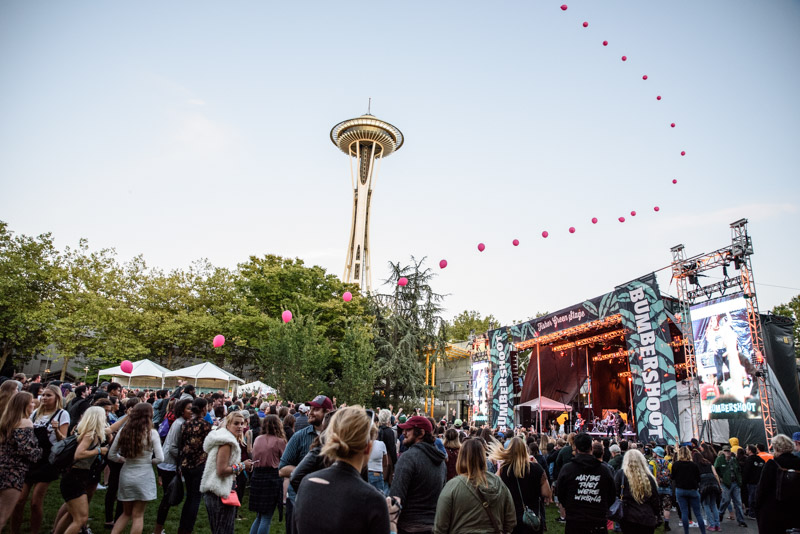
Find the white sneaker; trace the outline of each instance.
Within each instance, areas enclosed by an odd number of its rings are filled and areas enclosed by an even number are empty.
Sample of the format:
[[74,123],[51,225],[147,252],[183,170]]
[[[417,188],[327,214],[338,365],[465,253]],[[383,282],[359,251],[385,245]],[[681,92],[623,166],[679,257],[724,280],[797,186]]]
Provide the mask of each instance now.
[[98,483],[96,490],[106,490],[107,488],[108,487]]

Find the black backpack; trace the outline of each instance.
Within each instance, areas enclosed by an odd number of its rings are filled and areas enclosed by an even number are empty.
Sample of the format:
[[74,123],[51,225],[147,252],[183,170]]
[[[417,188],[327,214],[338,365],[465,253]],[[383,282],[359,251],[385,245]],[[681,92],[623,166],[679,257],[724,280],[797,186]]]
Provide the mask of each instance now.
[[792,503],[797,504],[800,500],[800,472],[796,470],[783,468],[778,464],[777,466],[778,470],[776,476],[776,500],[780,502]]
[[60,441],[53,445],[49,457],[49,461],[53,468],[61,472],[65,471],[71,467],[74,462],[74,456],[78,446],[78,436],[73,434]]

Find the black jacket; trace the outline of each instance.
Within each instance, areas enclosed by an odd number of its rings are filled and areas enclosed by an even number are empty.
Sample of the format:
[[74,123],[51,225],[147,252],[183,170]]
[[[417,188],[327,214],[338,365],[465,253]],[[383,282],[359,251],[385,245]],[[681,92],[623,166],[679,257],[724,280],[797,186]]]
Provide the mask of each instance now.
[[582,525],[605,526],[608,509],[615,500],[615,485],[613,472],[610,467],[594,458],[591,454],[578,453],[570,462],[564,465],[559,474],[557,482],[557,496],[566,510],[568,524]]
[[380,426],[378,434],[378,439],[382,441],[386,446],[387,454],[392,465],[395,465],[397,461],[397,456],[396,437],[394,432],[389,426]]
[[399,497],[403,506],[398,522],[398,529],[404,529],[409,526],[428,526],[433,527],[438,498],[446,481],[446,455],[440,452],[433,443],[417,442],[398,458],[394,477],[389,495],[393,497]]
[[776,498],[778,464],[785,469],[793,469],[800,472],[800,459],[790,452],[779,455],[765,464],[757,490],[756,497],[756,513],[758,520],[759,532],[768,533],[781,533],[791,528],[800,528],[800,515],[797,511],[797,503],[779,502]]
[[638,503],[631,494],[629,482],[623,471],[619,470],[616,474],[615,479],[615,488],[616,486],[615,499],[622,491],[623,499],[623,504],[624,522],[650,527],[654,527],[660,522],[662,510],[660,498],[656,481],[649,477],[651,488],[651,492],[650,497],[646,498],[642,503]]
[[756,454],[747,456],[744,467],[742,471],[743,484],[758,484],[765,464],[765,460]]

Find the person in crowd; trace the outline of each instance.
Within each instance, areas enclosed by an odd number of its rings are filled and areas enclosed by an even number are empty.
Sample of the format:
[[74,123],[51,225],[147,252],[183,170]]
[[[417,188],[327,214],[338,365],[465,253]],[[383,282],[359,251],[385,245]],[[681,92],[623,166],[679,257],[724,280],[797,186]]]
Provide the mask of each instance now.
[[42,450],[42,454],[38,462],[32,465],[27,473],[25,482],[11,520],[11,534],[19,534],[23,518],[24,508],[29,496],[31,496],[30,534],[39,534],[43,515],[44,499],[50,484],[59,478],[59,472],[49,465],[49,455],[53,445],[66,438],[70,421],[68,412],[62,409],[63,397],[59,386],[50,384],[42,390],[39,407],[32,414],[34,433]]
[[84,412],[76,429],[78,444],[74,454],[74,460],[71,466],[62,476],[60,484],[60,491],[66,505],[66,511],[56,527],[55,532],[69,534],[77,534],[89,520],[89,501],[88,492],[94,490],[96,483],[92,484],[93,468],[99,460],[102,466],[102,459],[108,452],[108,448],[101,445],[106,439],[106,430],[107,424],[105,410],[99,407],[90,407]]
[[5,380],[0,386],[0,414],[4,410],[10,399],[20,391],[21,391],[21,385],[18,381],[14,380]]
[[[457,469],[458,475],[446,483],[437,501],[433,529],[433,534],[487,533],[510,532],[515,528],[517,522],[514,501],[508,488],[499,477],[486,471],[486,451],[480,440],[470,439],[463,443],[458,456]],[[402,455],[398,465],[398,477],[405,456]],[[524,459],[527,464],[527,453]]]
[[141,534],[143,528],[144,514],[147,502],[157,499],[156,481],[152,466],[164,462],[164,456],[157,430],[152,425],[153,412],[152,405],[140,402],[134,406],[127,418],[125,425],[113,443],[108,455],[112,460],[122,463],[117,494],[117,498],[123,505],[123,513],[114,524],[112,534],[119,534],[131,524],[131,534]]
[[295,431],[300,431],[307,427],[309,424],[307,415],[310,409],[310,407],[305,404],[300,404],[297,411],[295,415]]
[[[187,398],[176,403],[173,411],[176,417],[170,428],[162,447],[164,457],[164,461],[156,466],[160,483],[165,492],[158,507],[154,532],[160,534],[164,529],[170,507],[168,496],[165,491],[177,474],[180,454],[180,440],[183,424],[192,417],[191,407],[193,402]],[[165,400],[166,394],[156,401]]]
[[[386,484],[388,473],[389,460],[385,444],[379,439],[374,439],[367,465],[367,472],[368,482],[381,492],[384,495],[388,493],[388,487]],[[374,429],[375,438],[377,438],[378,430],[377,425]]]
[[169,400],[167,397],[169,391],[165,389],[161,389],[155,393],[156,399],[153,404],[154,415],[153,419],[153,423],[157,428],[163,420],[168,410]]
[[[765,464],[760,481],[756,489],[756,499],[755,504],[759,530],[760,533],[783,533],[793,528],[800,528],[800,514],[797,509],[800,495],[800,482],[795,473],[800,472],[800,459],[793,454],[794,448],[793,442],[787,435],[779,434],[772,438],[772,446],[775,456]],[[792,477],[789,470],[794,470],[795,474]]]
[[277,416],[269,415],[260,421],[261,429],[253,443],[252,457],[254,464],[254,468],[250,483],[250,490],[249,509],[258,514],[250,529],[250,534],[269,534],[272,517],[276,507],[282,505],[283,483],[278,471],[280,460],[287,443],[280,420]]
[[404,423],[398,424],[398,428],[403,431],[405,452],[399,457],[389,495],[400,499],[402,510],[399,517],[398,532],[423,532],[432,530],[436,513],[437,501],[446,480],[446,471],[445,456],[436,448],[431,422],[425,416],[412,416]]
[[[179,400],[189,399],[193,400],[197,398],[195,386],[191,384],[187,384],[182,388]],[[206,410],[206,415],[208,415],[208,407]]]
[[556,485],[556,494],[566,513],[565,533],[585,532],[589,534],[606,533],[606,513],[615,498],[614,474],[608,465],[598,461],[591,455],[592,439],[588,434],[582,433],[572,438],[576,451],[575,457],[569,462],[565,464],[559,473]]
[[535,512],[540,519],[540,528],[537,532],[542,532],[545,528],[544,505],[552,500],[552,494],[547,475],[539,462],[530,460],[530,452],[521,437],[516,437],[509,440],[508,447],[504,448],[497,446],[491,447],[490,456],[501,465],[499,472],[499,476],[510,492],[514,504],[516,524],[512,534],[527,534],[534,532],[523,523],[523,513],[526,506]]
[[207,511],[212,534],[228,534],[234,531],[236,514],[238,507],[224,502],[235,492],[235,479],[240,472],[252,470],[253,462],[249,459],[241,462],[241,442],[243,438],[246,421],[240,412],[232,411],[218,428],[208,433],[203,444],[203,449],[207,455],[207,460],[203,471],[200,488]]
[[[122,515],[123,509],[123,505],[117,499],[122,467],[122,463],[117,461],[110,455],[107,458],[107,468],[106,475],[107,487],[104,504],[105,510],[105,527],[113,530],[115,522]],[[140,402],[136,396],[125,400],[125,411],[122,417],[108,417],[108,421],[112,428],[117,428],[124,424],[136,405]],[[108,408],[106,409],[109,416]]]
[[713,532],[721,530],[720,525],[720,520],[717,503],[721,497],[722,493],[719,479],[713,466],[699,451],[695,450],[692,453],[692,460],[698,467],[700,474],[700,482],[698,490],[700,494],[701,502],[703,508],[705,512],[705,519],[707,526],[707,531]]
[[458,455],[460,451],[461,443],[459,439],[458,431],[454,428],[450,428],[445,433],[445,441],[444,443],[447,456],[446,461],[447,470],[446,479],[448,481],[457,475],[456,466]]
[[799,432],[795,432],[792,437],[793,442],[794,444],[794,450],[793,454],[799,458],[800,458],[800,430]]
[[652,449],[652,458],[649,462],[654,479],[655,478],[658,488],[659,497],[661,501],[664,521],[664,526],[665,530],[670,530],[669,522],[672,505],[672,493],[670,464],[665,458],[666,452],[661,446],[657,446]]
[[386,449],[389,462],[388,463],[387,474],[384,481],[388,491],[388,488],[391,484],[398,456],[397,455],[396,436],[395,432],[391,427],[391,421],[392,415],[390,410],[386,409],[382,409],[378,414],[378,422],[379,426],[378,439],[382,441]]
[[212,427],[205,418],[208,407],[207,401],[202,398],[192,399],[191,420],[183,422],[179,444],[180,454],[180,469],[185,485],[185,498],[181,513],[178,534],[191,534],[194,528],[202,496],[200,489],[202,475],[207,459],[207,455],[203,448],[203,444]]
[[700,483],[700,471],[697,465],[692,461],[690,449],[684,446],[678,450],[677,459],[673,462],[671,476],[675,486],[676,497],[679,505],[684,533],[688,534],[690,526],[689,511],[690,507],[695,515],[702,534],[705,534],[705,523],[703,519],[699,489]]
[[[608,465],[616,472],[621,466],[622,459],[621,458],[621,450],[619,446],[615,443],[610,446],[609,450],[611,457],[608,461]],[[616,459],[620,456],[620,460]]]
[[[312,442],[321,429],[325,414],[333,410],[333,403],[327,396],[319,395],[307,404],[310,408],[308,415],[309,426],[300,431],[296,432],[288,442],[280,461],[279,468],[279,475],[284,478],[290,478],[294,469],[298,466],[310,449]],[[293,510],[296,497],[296,490],[290,484],[286,502],[287,534],[293,534]]]
[[740,490],[742,483],[742,478],[738,463],[732,454],[730,445],[724,445],[722,452],[717,458],[714,463],[714,467],[719,476],[722,483],[722,489],[723,493],[722,500],[720,507],[720,515],[723,515],[731,504],[734,508],[739,526],[747,526],[744,520],[742,508],[741,494]]
[[635,450],[626,454],[623,460],[621,469],[615,474],[615,481],[616,495],[621,495],[623,504],[624,516],[620,523],[621,530],[625,534],[653,534],[662,517],[662,501],[659,486],[642,452]]
[[294,415],[288,413],[288,408],[285,416],[280,418],[282,422],[287,441],[291,438],[295,431],[295,419]]
[[766,461],[758,455],[758,448],[751,444],[746,447],[747,454],[742,472],[742,479],[743,485],[747,490],[747,494],[748,498],[746,514],[751,518],[755,518],[755,502],[758,484]]
[[390,512],[395,520],[399,507],[389,505],[382,494],[362,479],[360,474],[369,457],[374,438],[378,433],[363,406],[351,406],[338,409],[325,432],[326,438],[320,454],[334,462],[330,467],[314,472],[312,476],[304,477],[298,489],[295,513],[295,525],[297,534],[308,534],[320,532],[335,532],[387,534],[396,530],[390,526]]
[[0,483],[0,531],[3,530],[21,494],[28,468],[40,459],[42,452],[33,430],[31,415],[34,409],[34,398],[29,392],[20,392],[12,396],[8,401],[0,417]]

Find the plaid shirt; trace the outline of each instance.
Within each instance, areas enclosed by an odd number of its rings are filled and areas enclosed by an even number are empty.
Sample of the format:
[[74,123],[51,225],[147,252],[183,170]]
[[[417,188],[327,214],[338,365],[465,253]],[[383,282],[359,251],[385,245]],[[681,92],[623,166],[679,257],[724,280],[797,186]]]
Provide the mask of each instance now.
[[[288,466],[297,466],[306,455],[310,449],[310,447],[317,433],[313,425],[310,425],[294,433],[287,444],[282,456],[280,460],[279,469]],[[290,484],[287,496],[294,503],[296,496],[294,488]]]

